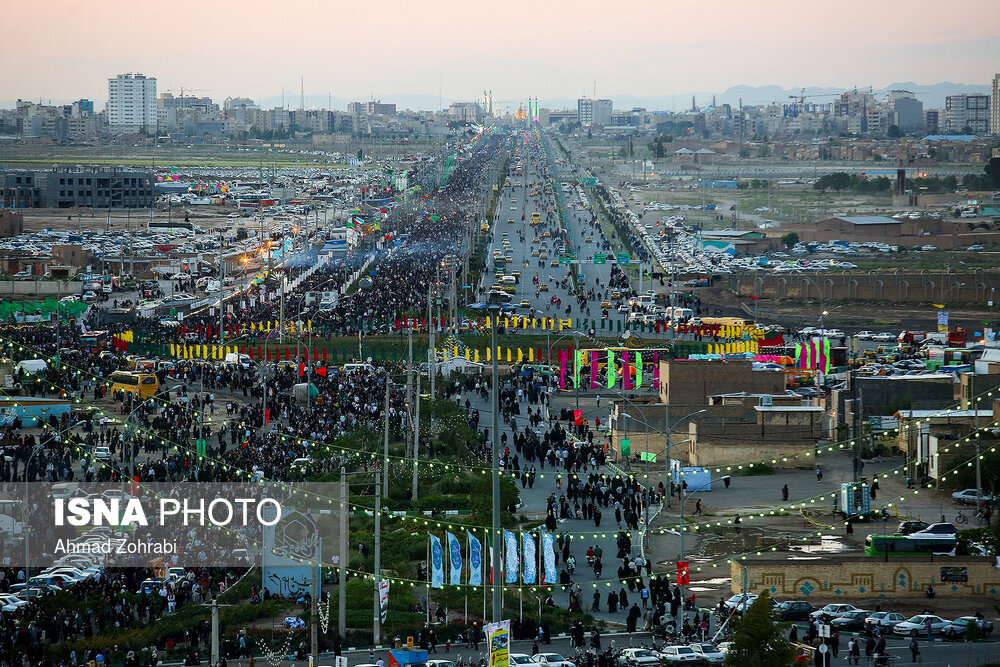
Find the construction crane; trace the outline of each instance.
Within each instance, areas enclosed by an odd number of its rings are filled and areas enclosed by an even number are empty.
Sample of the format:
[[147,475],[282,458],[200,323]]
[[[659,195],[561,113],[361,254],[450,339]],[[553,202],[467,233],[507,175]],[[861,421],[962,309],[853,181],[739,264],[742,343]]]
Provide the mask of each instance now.
[[789,99],[795,100],[799,100],[798,106],[804,109],[805,100],[810,98],[827,97],[839,97],[841,93],[821,94],[816,94],[806,95],[803,87],[800,95],[788,95]]

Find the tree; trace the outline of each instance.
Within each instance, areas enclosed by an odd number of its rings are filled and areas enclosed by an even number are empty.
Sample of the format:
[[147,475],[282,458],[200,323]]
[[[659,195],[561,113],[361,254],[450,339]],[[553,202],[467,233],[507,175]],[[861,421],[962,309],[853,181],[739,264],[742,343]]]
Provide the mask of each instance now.
[[855,179],[852,175],[845,172],[834,172],[820,177],[814,184],[814,189],[824,193],[828,189],[832,189],[838,192],[850,188],[854,183]]
[[236,232],[236,240],[241,241],[239,240],[244,240],[248,238],[248,234],[247,230],[243,227],[239,227]]
[[893,124],[888,127],[887,133],[888,138],[899,138],[903,136],[903,135],[900,129],[897,124]]
[[990,159],[988,163],[984,166],[983,173],[991,180],[994,189],[1000,189],[1000,158],[995,157]]
[[750,152],[749,148],[745,147],[741,147],[738,152],[738,156],[741,158],[747,158],[750,156]]
[[790,232],[783,235],[780,239],[783,245],[787,248],[791,248],[795,246],[799,241],[799,235],[795,232]]
[[725,664],[734,667],[742,667],[750,664],[756,667],[786,667],[794,661],[795,651],[789,642],[783,635],[781,627],[777,624],[771,614],[771,596],[765,589],[748,609],[742,618],[735,622],[734,639],[727,656]]

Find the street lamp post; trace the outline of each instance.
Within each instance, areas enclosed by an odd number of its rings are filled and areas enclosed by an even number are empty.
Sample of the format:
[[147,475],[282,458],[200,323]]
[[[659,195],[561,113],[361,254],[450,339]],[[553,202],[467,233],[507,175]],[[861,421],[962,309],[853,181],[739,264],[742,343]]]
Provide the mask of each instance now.
[[28,472],[32,460],[36,454],[43,450],[42,445],[37,445],[33,449],[25,465],[24,472],[24,489],[22,521],[22,533],[24,540],[25,560],[24,564],[25,578],[25,584],[28,579],[30,559],[29,542],[29,532],[27,510],[29,506],[28,497]]
[[665,435],[666,441],[665,470],[665,474],[667,485],[667,503],[669,507],[672,491],[673,478],[671,470],[671,453],[670,451],[673,446],[671,439],[672,431],[678,426],[695,415],[707,412],[707,409],[701,409],[683,416],[672,425],[670,424],[669,415],[669,406],[665,403],[665,421],[666,431]]
[[[692,495],[710,485],[714,482],[724,480],[725,476],[722,477],[712,478],[695,489],[684,492],[683,488],[679,489],[680,505],[679,521],[680,525],[680,553],[679,562],[685,562],[685,535],[686,531],[685,520],[685,505],[690,499]],[[681,612],[680,625],[683,626],[686,615],[684,592],[684,586],[678,579],[678,586],[681,590]]]
[[[500,554],[500,490],[499,467],[499,420],[498,416],[499,400],[497,339],[498,316],[501,310],[500,304],[491,302],[488,309],[491,314],[492,379],[491,398],[492,422],[492,534],[493,540],[491,548],[492,552],[492,561],[495,565],[495,572],[499,572]],[[493,578],[492,599],[492,617],[494,622],[500,622],[502,615],[502,601],[498,593],[498,575],[494,574]]]

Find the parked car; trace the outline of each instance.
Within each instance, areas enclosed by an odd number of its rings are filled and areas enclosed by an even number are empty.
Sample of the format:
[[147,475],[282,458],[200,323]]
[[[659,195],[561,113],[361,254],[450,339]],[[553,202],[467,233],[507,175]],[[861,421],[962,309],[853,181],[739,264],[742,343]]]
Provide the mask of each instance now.
[[933,523],[925,529],[911,534],[915,536],[924,535],[954,535],[956,532],[956,528],[953,524],[947,523]]
[[[952,498],[957,502],[964,504],[975,504],[977,497],[977,490],[973,488],[952,493]],[[980,500],[988,502],[994,502],[997,500],[996,496],[984,493],[980,491],[979,496]]]
[[803,620],[809,619],[811,613],[817,609],[809,602],[794,600],[788,600],[780,603],[776,609],[779,615],[780,620],[784,621]]
[[688,646],[699,656],[702,665],[721,664],[725,661],[725,654],[715,644],[709,643],[695,643]]
[[865,622],[867,618],[872,612],[868,610],[856,610],[847,612],[840,616],[831,620],[829,624],[842,632],[847,631],[856,631],[861,629],[865,626]]
[[898,623],[906,620],[906,617],[899,613],[895,612],[880,611],[870,614],[865,620],[865,625],[870,627],[879,626],[891,632],[893,627]]
[[533,665],[534,662],[529,654],[513,653],[509,653],[509,667],[517,667],[521,665]]
[[859,609],[851,604],[829,604],[809,614],[810,620],[818,619],[828,621],[841,616],[846,613],[852,611],[856,611]]
[[926,522],[917,520],[908,520],[900,522],[897,528],[896,535],[909,535],[916,532],[922,531],[928,528],[930,524]]
[[533,656],[534,662],[541,665],[547,665],[553,667],[575,667],[574,663],[557,653],[540,653]]
[[627,648],[623,650],[618,658],[618,663],[619,667],[649,667],[658,666],[660,662],[660,658],[657,654],[650,650],[638,648]]
[[662,662],[667,665],[680,664],[698,664],[702,661],[700,655],[691,648],[687,646],[667,646],[662,648],[659,652]]
[[963,639],[967,636],[969,624],[978,623],[983,637],[988,637],[992,632],[994,627],[992,622],[984,619],[980,620],[973,616],[963,616],[949,622],[942,630],[942,634],[946,637],[953,640]]
[[938,616],[921,614],[913,616],[906,620],[898,623],[894,626],[892,632],[897,635],[916,637],[926,635],[926,621],[930,618],[931,624],[931,633],[939,636],[950,622]]

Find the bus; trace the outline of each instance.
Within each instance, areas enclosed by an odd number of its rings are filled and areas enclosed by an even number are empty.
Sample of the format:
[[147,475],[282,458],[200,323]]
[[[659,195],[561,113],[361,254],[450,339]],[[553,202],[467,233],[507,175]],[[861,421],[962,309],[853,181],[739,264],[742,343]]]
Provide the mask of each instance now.
[[158,391],[158,380],[155,374],[147,373],[141,373],[122,371],[117,371],[110,374],[111,390],[112,396],[116,398],[125,393],[135,394],[144,399],[152,398]]
[[541,223],[541,217],[539,212],[533,212],[531,215],[531,226],[537,225]]
[[957,543],[955,535],[917,535],[867,535],[865,542],[865,556],[886,556],[890,554],[897,556],[929,556],[933,554],[946,555],[954,555]]
[[743,327],[748,327],[753,326],[753,322],[747,320],[742,318],[734,317],[702,317],[700,319],[702,325],[710,326],[713,325]]
[[516,286],[517,280],[514,276],[510,275],[505,275],[500,279],[500,283],[503,290],[509,294],[513,294],[516,290]]
[[90,353],[99,352],[105,348],[111,337],[107,330],[92,330],[85,333],[81,334],[79,341],[81,351]]

